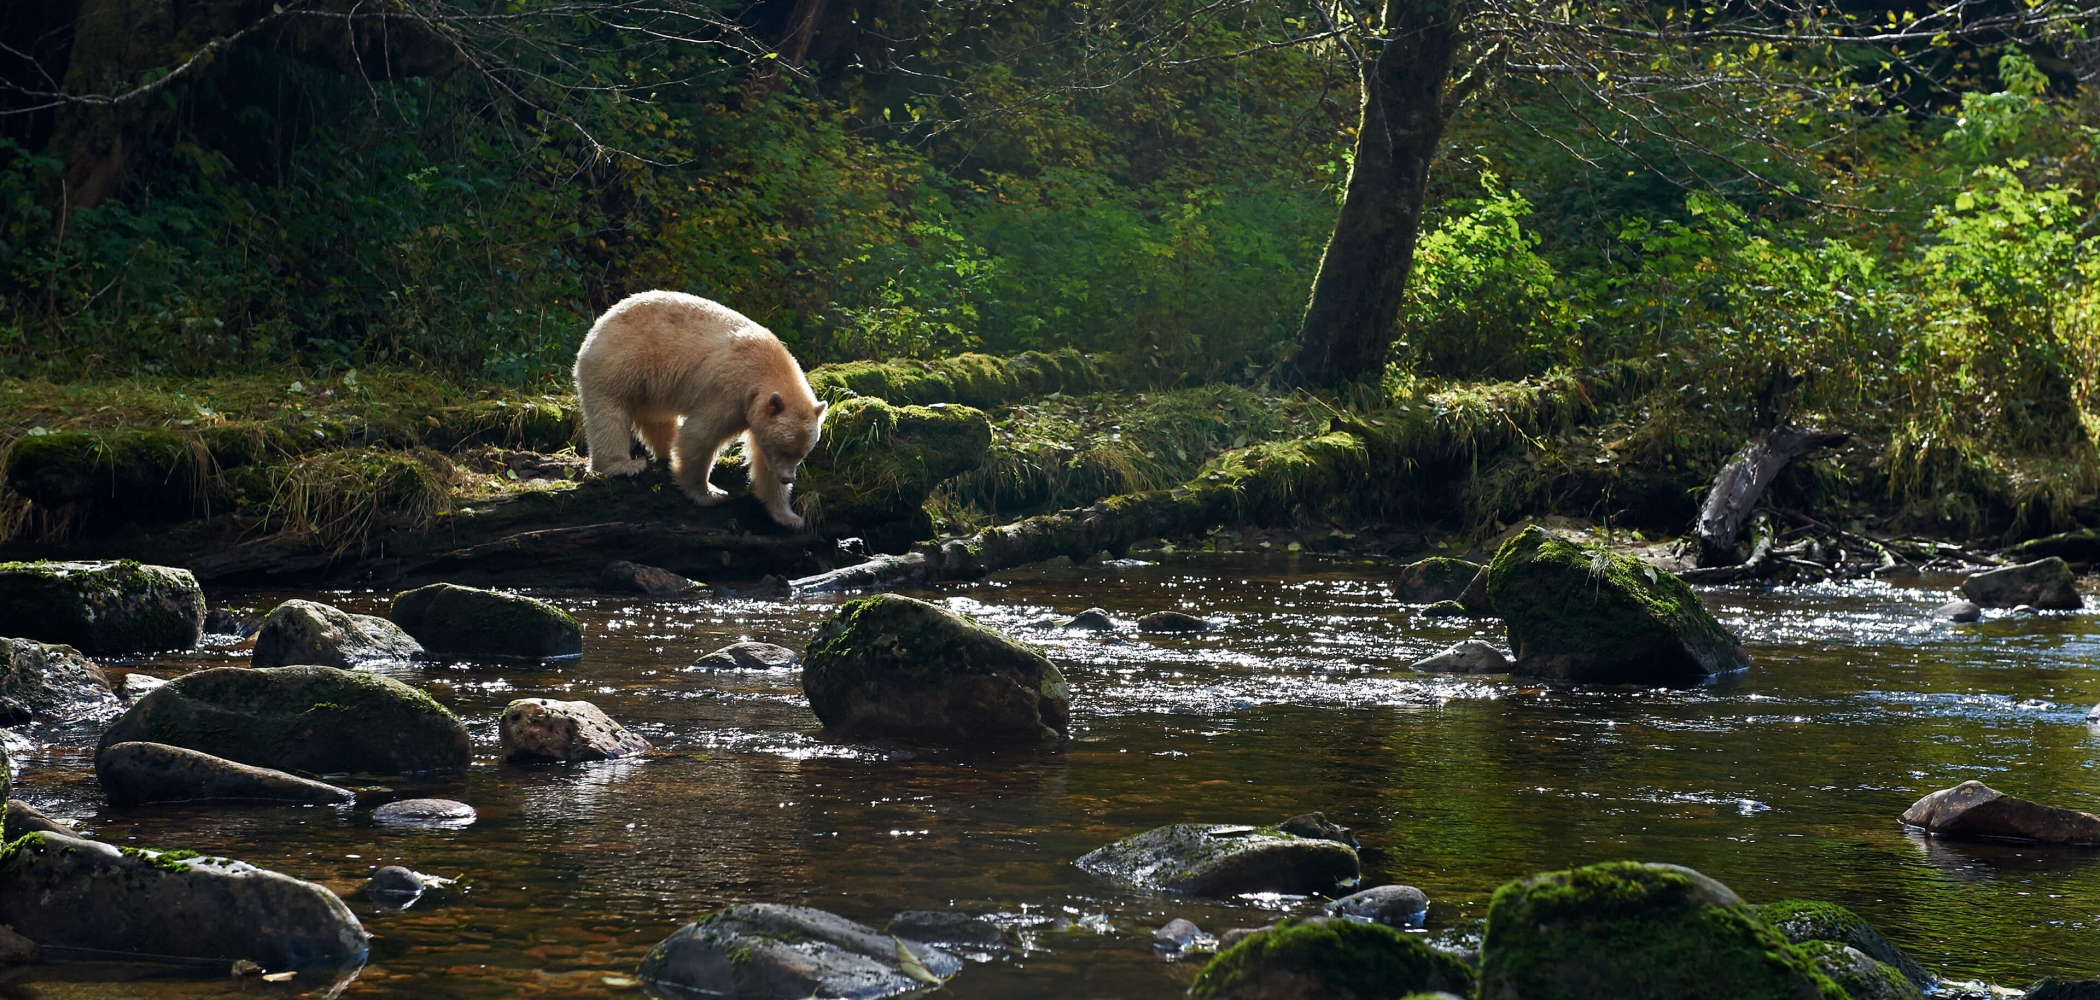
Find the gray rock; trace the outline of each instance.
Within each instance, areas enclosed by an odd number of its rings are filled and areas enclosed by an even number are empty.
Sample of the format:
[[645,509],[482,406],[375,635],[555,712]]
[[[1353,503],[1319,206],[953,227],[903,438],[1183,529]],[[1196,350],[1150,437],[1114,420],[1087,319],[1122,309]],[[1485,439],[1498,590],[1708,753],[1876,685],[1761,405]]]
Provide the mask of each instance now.
[[653,749],[647,740],[621,726],[591,702],[530,698],[511,701],[500,718],[500,740],[506,756],[513,760],[531,760],[577,762],[596,761],[635,755]]
[[705,585],[664,569],[625,561],[614,561],[607,564],[600,575],[599,590],[609,593],[638,593],[653,596],[672,596],[704,588]]
[[0,635],[73,646],[90,654],[101,654],[189,649],[198,644],[206,604],[200,588],[189,570],[124,561],[98,562],[0,562]]
[[1850,1000],[1921,1000],[1923,995],[1919,987],[1908,980],[1896,969],[1867,955],[1858,949],[1832,941],[1816,940],[1799,946],[1802,953],[1807,955],[1822,972],[1840,986]]
[[1263,931],[1270,930],[1270,925],[1261,927],[1240,927],[1230,928],[1220,934],[1217,941],[1217,947],[1220,952],[1227,950],[1245,939]]
[[118,688],[118,694],[121,700],[127,703],[133,702],[169,683],[166,679],[139,672],[133,672],[125,675]]
[[316,602],[294,599],[280,604],[267,615],[256,635],[251,665],[257,667],[315,664],[347,669],[382,663],[406,663],[424,658],[424,648],[393,622],[372,616],[350,614],[332,606]]
[[1512,666],[1510,660],[1491,644],[1480,640],[1465,640],[1431,656],[1413,663],[1411,668],[1423,672],[1444,672],[1474,674],[1508,673]]
[[754,641],[743,641],[723,647],[700,658],[693,664],[693,669],[721,669],[763,671],[792,669],[800,658],[794,650],[774,644]]
[[67,645],[49,645],[25,639],[0,638],[0,725],[24,722],[38,716],[64,721],[88,718],[118,708],[118,700],[103,670]]
[[1328,903],[1323,911],[1332,916],[1406,929],[1421,927],[1426,919],[1429,900],[1425,892],[1415,887],[1403,885],[1386,885],[1365,890]]
[[1154,950],[1170,954],[1178,954],[1195,941],[1201,932],[1197,924],[1183,918],[1176,918],[1152,932],[1152,941]]
[[104,732],[97,751],[122,742],[148,741],[180,746],[241,763],[284,771],[315,773],[398,773],[465,769],[472,752],[467,733],[457,718],[423,692],[385,676],[321,666],[291,666],[270,668],[221,667],[191,672],[144,696]]
[[1348,828],[1329,821],[1322,812],[1315,811],[1289,817],[1278,824],[1277,829],[1284,833],[1306,838],[1331,840],[1345,844],[1352,848],[1359,848],[1360,844]]
[[1402,567],[1393,582],[1395,600],[1410,604],[1431,604],[1444,601],[1459,601],[1483,568],[1478,564],[1447,557],[1431,557]]
[[1980,619],[1982,611],[1980,606],[1966,599],[1957,599],[1936,607],[1932,613],[1935,618],[1943,619],[1958,623],[1971,623]]
[[365,958],[368,938],[356,918],[335,894],[320,886],[234,860],[175,852],[124,850],[98,842],[46,832],[16,841],[0,859],[0,924],[33,929],[42,947],[89,949],[123,955],[254,962],[271,969],[318,965],[355,965]]
[[897,595],[882,594],[847,602],[820,628],[806,650],[802,684],[814,712],[827,728],[853,735],[898,738],[945,745],[988,743],[1048,743],[1061,741],[1069,723],[1069,692],[1057,667],[1035,650],[943,608]]
[[2048,976],[2029,987],[2025,1000],[2100,1000],[2100,979],[2069,980]]
[[936,945],[964,952],[994,952],[1003,950],[1006,945],[1006,934],[1003,928],[985,917],[948,910],[916,910],[897,913],[887,927],[888,933],[904,939]]
[[42,960],[41,949],[36,943],[16,932],[10,926],[0,925],[0,967],[37,964]]
[[389,617],[425,647],[431,655],[472,659],[535,660],[581,655],[581,626],[574,617],[546,602],[522,596],[440,583],[397,594]]
[[[912,973],[943,981],[960,971],[963,961],[937,947],[877,932],[833,914],[805,907],[758,903],[733,906],[678,929],[649,951],[637,971],[640,978],[664,987],[742,1000],[803,1000],[814,996],[866,1000],[916,991],[930,984]],[[899,959],[900,951],[910,955],[914,964],[909,967]]]
[[391,826],[454,829],[470,825],[479,817],[471,805],[453,800],[430,798],[417,798],[394,801],[381,806],[372,813],[372,819],[382,825]]
[[1977,573],[1967,578],[1961,588],[1964,597],[1983,607],[2013,607],[2025,605],[2043,609],[2072,610],[2082,607],[2083,602],[2075,587],[2075,576],[2067,563],[2061,557],[2051,557]]
[[1900,818],[1905,825],[1923,829],[1929,835],[1954,839],[1984,839],[2026,841],[2047,844],[2087,846],[2100,845],[2100,816],[2066,808],[2049,806],[2005,794],[1974,780],[1928,794],[1913,804]]
[[1857,951],[1868,958],[1891,967],[1918,989],[1931,989],[1937,982],[1937,978],[1887,940],[1873,925],[1849,909],[1834,903],[1799,900],[1784,900],[1754,907],[1755,914],[1793,943],[1799,945],[1817,941],[1834,943]]
[[2093,708],[2088,711],[2086,718],[2088,722],[2100,723],[2100,704],[2096,704]]
[[1488,567],[1482,566],[1461,594],[1456,599],[1456,603],[1466,615],[1483,618],[1493,618],[1498,616],[1489,588]]
[[1115,621],[1105,610],[1098,608],[1090,608],[1060,623],[1059,628],[1088,631],[1113,631],[1116,627]]
[[368,895],[389,896],[419,896],[424,890],[423,882],[417,872],[402,866],[386,866],[377,870],[364,886],[364,890]]
[[1296,836],[1271,827],[1194,824],[1177,824],[1150,830],[1095,850],[1076,861],[1079,867],[1094,874],[1139,886],[1208,897],[1227,897],[1255,891],[1306,895],[1323,894],[1355,881],[1360,875],[1357,852],[1342,842]]
[[123,742],[104,747],[96,757],[96,774],[111,803],[118,806],[190,801],[245,801],[330,805],[354,802],[355,794],[347,789],[274,770],[238,763],[184,748],[149,742]]
[[1423,609],[1422,616],[1434,618],[1467,617],[1472,615],[1460,602],[1447,600],[1436,602]]
[[207,612],[202,624],[202,632],[206,635],[228,636],[243,638],[254,634],[260,626],[260,622],[235,612],[227,608],[222,607],[211,609]]
[[1141,616],[1136,623],[1139,631],[1150,633],[1185,633],[1206,631],[1216,627],[1209,620],[1177,611],[1158,611]]
[[[6,799],[4,817],[0,819],[0,828],[4,828],[4,835],[0,835],[0,844],[30,832],[48,832],[77,837],[85,836],[66,824],[49,817],[20,799]],[[0,786],[5,784],[4,779],[0,779]]]

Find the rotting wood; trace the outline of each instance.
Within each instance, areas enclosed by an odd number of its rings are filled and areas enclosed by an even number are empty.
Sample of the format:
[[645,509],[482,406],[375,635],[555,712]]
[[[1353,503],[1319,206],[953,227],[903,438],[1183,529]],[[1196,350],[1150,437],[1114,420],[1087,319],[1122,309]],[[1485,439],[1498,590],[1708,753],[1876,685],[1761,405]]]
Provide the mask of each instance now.
[[1700,568],[1729,566],[1738,563],[1735,545],[1747,520],[1774,479],[1792,461],[1819,448],[1838,445],[1849,439],[1845,432],[1783,426],[1767,432],[1744,447],[1717,475],[1695,525]]

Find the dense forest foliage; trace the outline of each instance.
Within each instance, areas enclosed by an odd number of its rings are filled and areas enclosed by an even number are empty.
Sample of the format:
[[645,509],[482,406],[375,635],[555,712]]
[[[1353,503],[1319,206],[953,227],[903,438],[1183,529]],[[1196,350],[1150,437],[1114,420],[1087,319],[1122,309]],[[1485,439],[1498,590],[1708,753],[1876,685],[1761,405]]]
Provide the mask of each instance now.
[[[0,156],[0,355],[13,377],[62,381],[413,368],[464,383],[557,388],[592,316],[630,291],[672,287],[726,301],[774,329],[806,364],[1066,348],[1110,356],[1131,388],[1279,384],[1352,164],[1361,85],[1347,36],[1318,27],[1348,5],[736,3],[684,10],[676,25],[627,4],[402,6],[375,28],[256,6],[240,37],[194,59],[208,32],[171,35],[162,69],[99,90],[161,84],[115,111],[48,95],[81,86],[94,9],[125,5],[86,0],[11,23],[5,116]],[[1424,405],[1454,384],[1612,375],[1621,411],[1533,462],[1634,462],[1704,477],[1745,434],[1779,419],[1820,419],[1868,435],[1865,475],[1882,497],[1950,530],[2033,532],[2070,526],[2100,484],[2100,244],[2095,238],[2096,53],[2089,14],[2070,9],[2031,32],[1950,31],[1888,45],[1788,44],[1669,28],[1791,15],[1642,6],[1494,9],[1466,44],[1483,83],[1464,89],[1436,150],[1391,364],[1333,398],[1339,406]],[[114,115],[131,142],[121,161],[84,164],[71,153],[89,115]],[[1527,19],[1556,12],[1610,29],[1525,46]],[[1845,12],[1839,23],[1900,29],[1932,11],[1898,6]]]

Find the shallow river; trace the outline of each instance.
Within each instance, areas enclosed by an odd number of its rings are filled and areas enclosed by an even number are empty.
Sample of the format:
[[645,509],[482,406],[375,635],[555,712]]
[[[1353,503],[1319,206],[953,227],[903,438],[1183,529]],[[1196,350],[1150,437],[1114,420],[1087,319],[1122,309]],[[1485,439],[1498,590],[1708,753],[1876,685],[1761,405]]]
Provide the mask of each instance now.
[[[1292,897],[1200,903],[1120,888],[1073,868],[1072,859],[1112,839],[1175,821],[1266,823],[1314,809],[1352,828],[1364,845],[1366,884],[1408,882],[1430,893],[1432,930],[1479,918],[1498,884],[1536,871],[1622,858],[1690,864],[1756,902],[1800,896],[1849,904],[1940,975],[2023,986],[2042,974],[2100,974],[2100,852],[1926,843],[1895,820],[1918,795],[1974,777],[2010,793],[2100,813],[2100,734],[2083,717],[2100,696],[2100,613],[2003,617],[1968,626],[1925,623],[1945,591],[1884,585],[1707,594],[1708,606],[1748,640],[1753,667],[1737,681],[1690,691],[1576,690],[1417,676],[1405,664],[1475,633],[1501,644],[1501,627],[1426,617],[1390,599],[1391,566],[1300,557],[1191,556],[1153,565],[1037,570],[926,596],[1043,645],[1065,669],[1074,694],[1072,740],[1059,750],[931,751],[833,740],[818,730],[793,673],[688,671],[700,654],[744,637],[800,647],[837,600],[652,599],[545,593],[587,623],[583,658],[544,668],[449,662],[398,675],[426,687],[468,721],[481,754],[465,777],[394,791],[465,799],[481,818],[463,831],[404,831],[371,824],[372,796],[355,808],[154,807],[115,812],[103,803],[91,767],[96,725],[13,730],[19,795],[111,843],[190,848],[239,858],[335,887],[374,934],[371,959],[342,995],[399,997],[642,996],[631,976],[643,952],[680,924],[733,901],[813,904],[880,927],[896,910],[946,908],[1001,915],[1021,944],[1000,960],[970,966],[945,991],[959,1000],[1177,997],[1198,967],[1154,955],[1149,931],[1177,915],[1215,932],[1318,906]],[[591,700],[666,751],[643,760],[525,769],[498,760],[494,718],[509,699],[540,695]],[[188,997],[329,992],[323,982],[244,983],[106,966],[43,966],[0,984],[2,997]],[[1042,632],[1027,623],[1091,606],[1128,618],[1160,608],[1202,612],[1226,627],[1191,639]],[[370,870],[390,863],[463,880],[466,892],[396,913],[378,910],[356,890]],[[257,613],[292,595],[374,612],[383,594],[224,593],[212,600]],[[209,652],[121,665],[164,675],[242,655]]]

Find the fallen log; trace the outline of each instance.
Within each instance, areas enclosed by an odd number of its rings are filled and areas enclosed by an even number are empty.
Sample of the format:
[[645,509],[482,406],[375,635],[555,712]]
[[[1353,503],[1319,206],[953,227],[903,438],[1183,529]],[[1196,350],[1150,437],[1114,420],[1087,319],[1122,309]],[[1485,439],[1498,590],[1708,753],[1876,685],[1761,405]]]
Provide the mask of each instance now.
[[1739,563],[1735,545],[1752,511],[1776,477],[1790,462],[1819,448],[1841,444],[1849,438],[1845,432],[1782,426],[1767,432],[1748,444],[1718,472],[1694,526],[1699,548],[1697,560],[1700,567],[1718,567]]

